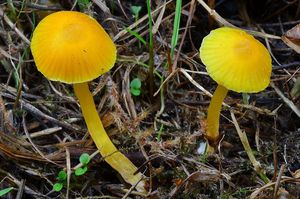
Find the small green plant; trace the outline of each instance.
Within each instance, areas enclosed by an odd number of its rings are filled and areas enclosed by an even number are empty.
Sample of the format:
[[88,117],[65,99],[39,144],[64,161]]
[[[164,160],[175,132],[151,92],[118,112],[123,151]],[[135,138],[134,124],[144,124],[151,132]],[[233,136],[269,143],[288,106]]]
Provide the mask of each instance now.
[[13,187],[8,187],[10,188],[7,188],[0,190],[0,197],[1,197],[5,195],[14,189]]
[[61,191],[63,187],[63,183],[58,182],[59,183],[55,183],[53,186],[53,190],[57,192],[60,192]]
[[62,189],[64,184],[65,184],[67,177],[67,173],[65,171],[61,170],[58,174],[56,178],[58,181],[58,182],[53,185],[53,190],[57,192],[60,192]]
[[138,78],[136,78],[132,80],[130,84],[130,90],[131,94],[135,96],[139,96],[141,93],[141,80]]
[[91,0],[78,0],[77,3],[79,7],[80,11],[83,11],[87,9],[89,5],[90,1]]
[[[142,44],[147,45],[147,43],[139,33],[129,28],[126,28],[127,33],[128,32],[139,40],[140,42],[138,43],[139,47],[141,47],[141,43],[144,43]],[[137,22],[139,18],[139,14],[142,8],[141,6],[131,6],[130,11],[131,9],[131,13],[132,13],[135,20],[135,22]]]
[[[80,162],[83,166],[76,169],[75,172],[75,176],[80,176],[86,173],[88,169],[87,166],[90,161],[91,158],[90,158],[89,154],[85,153],[82,153],[79,159]],[[66,183],[67,177],[67,173],[63,170],[61,170],[57,175],[56,180],[57,178],[57,182],[53,185],[53,190],[57,192],[60,192]]]
[[139,14],[142,8],[141,6],[131,6],[131,11],[135,19],[135,23],[139,18]]
[[83,166],[78,168],[75,170],[75,174],[76,176],[80,176],[86,173],[88,169],[87,166],[90,161],[90,157],[89,154],[85,153],[83,153],[80,157],[80,162]]

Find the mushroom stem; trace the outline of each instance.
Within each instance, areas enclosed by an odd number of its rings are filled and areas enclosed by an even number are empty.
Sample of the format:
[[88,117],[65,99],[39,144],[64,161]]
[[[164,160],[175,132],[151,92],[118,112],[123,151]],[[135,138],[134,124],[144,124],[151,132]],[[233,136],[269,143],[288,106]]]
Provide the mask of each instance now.
[[98,149],[100,153],[107,163],[119,173],[123,178],[126,182],[134,186],[136,185],[136,189],[141,192],[145,192],[143,176],[140,172],[133,174],[137,171],[137,167],[124,155],[116,148],[110,139],[105,130],[103,126],[97,111],[95,105],[92,94],[89,90],[87,83],[79,83],[73,85],[75,93],[78,99],[81,106],[82,113],[86,123],[90,135]]
[[[207,126],[206,139],[208,140],[209,146],[215,148],[219,140],[219,125],[220,113],[222,105],[222,103],[228,92],[228,89],[224,87],[219,84],[216,89],[211,100],[208,110],[207,121]],[[210,151],[211,151],[211,149],[207,150]]]

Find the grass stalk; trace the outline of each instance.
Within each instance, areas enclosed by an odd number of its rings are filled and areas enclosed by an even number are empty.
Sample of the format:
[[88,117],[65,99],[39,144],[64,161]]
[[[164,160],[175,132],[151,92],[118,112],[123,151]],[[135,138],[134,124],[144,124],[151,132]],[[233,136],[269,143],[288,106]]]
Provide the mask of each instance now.
[[151,6],[151,0],[147,0],[147,9],[148,13],[149,27],[149,41],[148,45],[149,49],[149,63],[148,61],[149,69],[149,77],[148,79],[150,96],[151,98],[153,97],[154,89],[154,78],[153,74],[154,68],[154,59],[153,42],[152,23]]
[[175,16],[173,26],[173,30],[171,42],[171,57],[172,59],[174,55],[174,51],[176,46],[178,42],[179,30],[181,14],[182,2],[182,0],[177,0],[176,3]]

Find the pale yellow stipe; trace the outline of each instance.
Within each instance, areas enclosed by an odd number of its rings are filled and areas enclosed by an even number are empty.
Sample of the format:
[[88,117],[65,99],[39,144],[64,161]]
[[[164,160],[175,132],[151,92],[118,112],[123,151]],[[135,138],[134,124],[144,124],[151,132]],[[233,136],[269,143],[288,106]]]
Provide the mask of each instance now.
[[100,119],[95,107],[93,97],[89,90],[87,83],[81,83],[77,84],[74,84],[74,90],[76,95],[79,100],[81,107],[82,112],[89,131],[90,135],[98,149],[103,158],[105,158],[105,161],[121,175],[126,182],[132,185],[137,185],[136,189],[141,192],[145,192],[143,176],[139,171],[134,175],[137,170],[137,168],[129,159],[119,152],[110,139],[105,130]]
[[[217,88],[214,93],[212,98],[208,109],[207,122],[207,128],[206,135],[209,140],[211,143],[212,144],[217,144],[214,142],[217,142],[219,138],[219,125],[220,113],[222,105],[222,103],[228,92],[228,89],[220,85],[218,85]],[[216,146],[213,146],[209,145],[207,151],[208,153],[212,153],[214,150],[212,149]]]

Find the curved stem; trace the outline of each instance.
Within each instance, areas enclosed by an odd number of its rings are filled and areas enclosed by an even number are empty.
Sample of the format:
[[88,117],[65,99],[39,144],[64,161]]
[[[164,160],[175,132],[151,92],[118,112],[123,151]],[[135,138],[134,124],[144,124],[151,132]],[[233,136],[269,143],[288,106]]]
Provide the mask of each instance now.
[[222,105],[222,103],[227,94],[228,90],[228,89],[220,85],[218,85],[217,88],[214,93],[212,98],[208,109],[207,122],[207,129],[206,136],[209,142],[209,144],[211,147],[215,147],[215,145],[218,141],[219,139],[219,125],[220,113]]
[[100,153],[107,163],[119,173],[123,178],[126,182],[132,185],[136,185],[136,189],[141,192],[145,192],[144,185],[144,181],[142,180],[143,176],[139,171],[136,175],[133,174],[137,171],[137,167],[125,156],[120,152],[118,150],[114,145],[107,134],[103,126],[95,106],[92,94],[90,92],[87,83],[81,83],[77,84],[74,84],[74,89],[75,93],[79,100],[81,107],[83,116],[85,120],[90,135],[98,149]]

